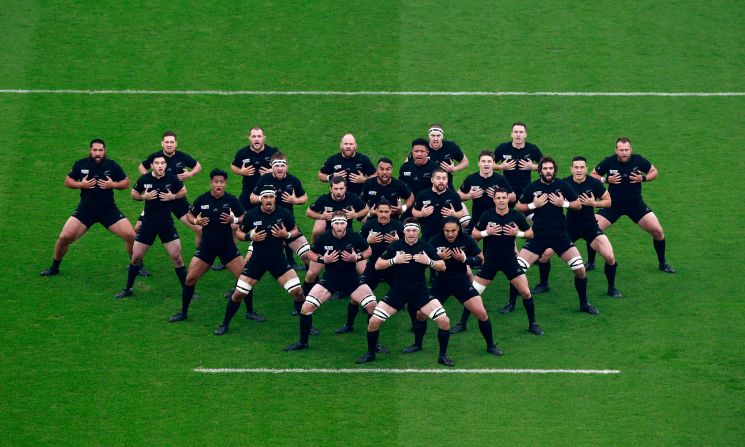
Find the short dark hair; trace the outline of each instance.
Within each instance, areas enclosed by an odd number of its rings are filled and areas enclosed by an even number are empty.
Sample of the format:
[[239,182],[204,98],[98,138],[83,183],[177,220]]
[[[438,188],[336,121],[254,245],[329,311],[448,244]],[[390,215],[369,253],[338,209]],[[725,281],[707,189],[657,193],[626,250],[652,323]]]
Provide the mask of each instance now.
[[104,140],[100,139],[96,138],[98,139],[93,139],[89,144],[89,148],[93,148],[91,147],[95,144],[100,144],[105,148],[106,146]]
[[518,121],[512,123],[511,129],[515,127],[516,126],[522,126],[525,130],[527,133],[527,126],[524,122]]
[[631,142],[629,138],[624,136],[620,136],[622,137],[617,138],[616,142],[616,146],[619,142],[622,143],[627,143],[631,144]]
[[417,218],[413,217],[409,217],[405,219],[404,218],[403,224],[405,225],[411,223],[419,225],[419,221]]
[[412,149],[414,146],[419,146],[417,145],[423,146],[428,149],[428,144],[429,144],[428,140],[427,140],[423,138],[417,138],[412,141],[411,145]]
[[499,186],[495,188],[494,189],[494,195],[496,195],[496,193],[502,193],[509,194],[508,190],[506,188]]
[[587,163],[587,159],[583,156],[574,156],[571,161],[573,163],[576,161],[582,161],[586,163]]
[[165,160],[166,156],[162,153],[160,153],[154,156],[153,157],[151,161],[153,162],[157,159],[159,158],[163,158],[165,162]]
[[249,135],[252,131],[257,130],[258,130],[262,132],[263,135],[265,133],[263,128],[258,126],[254,126],[249,129]]
[[482,150],[479,154],[477,160],[480,160],[481,157],[488,156],[492,158],[494,161],[495,157],[495,156],[493,152],[489,150]]
[[278,150],[277,152],[273,153],[271,157],[270,158],[270,162],[272,161],[279,160],[283,160],[287,161],[287,157],[283,152]]
[[177,136],[175,132],[170,130],[168,130],[164,132],[162,138],[165,139],[165,137],[170,136],[175,137],[173,138],[177,139]]
[[214,168],[210,173],[210,179],[212,179],[217,176],[221,176],[226,180],[228,179],[228,175],[227,172],[218,168]]
[[539,160],[538,165],[539,172],[542,168],[543,164],[548,163],[549,163],[553,164],[555,171],[558,171],[558,167],[556,162],[552,157],[548,156],[544,156]]
[[390,164],[392,167],[393,163],[391,159],[387,157],[382,157],[378,160],[377,164],[383,163]]
[[344,210],[337,210],[332,213],[332,218],[338,217],[342,217],[346,219],[346,214]]
[[347,183],[345,178],[340,176],[333,176],[330,182],[330,187],[336,184],[343,183],[346,187],[347,185]]
[[382,197],[378,203],[377,202],[377,207],[383,205],[391,207],[392,206],[390,202],[386,197]]
[[434,168],[431,174],[433,178],[436,173],[443,173],[447,174],[447,172],[442,168],[438,166],[439,167]]

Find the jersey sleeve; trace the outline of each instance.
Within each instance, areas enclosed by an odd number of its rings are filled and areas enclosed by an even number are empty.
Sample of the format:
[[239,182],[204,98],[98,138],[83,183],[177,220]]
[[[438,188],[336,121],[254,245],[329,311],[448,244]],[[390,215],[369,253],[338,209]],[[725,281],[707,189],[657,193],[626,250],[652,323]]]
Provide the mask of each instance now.
[[468,256],[477,256],[481,253],[481,249],[480,248],[476,242],[472,237],[466,235],[466,241],[467,239],[465,254]]
[[519,199],[519,202],[524,204],[528,204],[533,202],[534,198],[533,197],[533,189],[529,184],[528,188],[527,186],[523,192],[523,193]]
[[511,185],[507,179],[503,175],[494,173],[497,177],[496,178],[496,184],[501,187],[505,188],[508,192],[509,193],[507,194],[515,192],[514,191]]
[[333,174],[334,172],[333,163],[334,165],[334,158],[333,156],[328,158],[327,159],[324,163],[320,169],[320,172],[327,175]]
[[320,196],[316,201],[312,203],[309,207],[312,211],[319,213],[322,213],[324,210],[324,197],[326,196]]
[[567,182],[562,180],[561,187],[561,191],[564,196],[565,200],[570,201],[574,201],[578,199],[578,196],[576,192]]
[[141,162],[142,166],[146,169],[148,170],[151,169],[153,158],[154,160],[154,154],[150,154],[146,159]]
[[593,184],[592,191],[595,198],[599,200],[605,193],[606,191],[605,187],[602,182],[598,181],[591,177],[587,177],[596,180]]
[[185,153],[181,152],[181,154],[183,157],[184,162],[185,166],[186,166],[191,169],[195,167],[197,163],[197,162],[194,158],[189,155]]
[[306,194],[306,192],[303,187],[302,184],[298,178],[293,177],[292,182],[296,198],[297,197],[301,197]]
[[318,255],[324,255],[325,251],[323,247],[323,235],[320,235],[313,243],[311,247],[310,250]]
[[111,176],[112,180],[116,182],[126,179],[127,177],[124,171],[118,163],[112,161]]
[[367,176],[369,176],[376,173],[378,171],[377,170],[370,160],[368,156],[364,156],[363,161],[363,171],[361,172]]
[[184,183],[181,181],[174,174],[175,182],[171,191],[173,194],[180,192],[184,187]]
[[524,231],[529,230],[530,226],[527,220],[523,214],[518,212],[515,218],[515,222],[520,231]]
[[[193,202],[191,206],[189,211],[192,216],[195,217],[199,214],[200,206],[202,205],[203,201],[202,196],[200,196]],[[238,214],[235,215],[238,216]]]
[[431,244],[427,243],[424,247],[424,251],[431,260],[435,261],[440,260],[439,256],[436,250]]
[[423,207],[423,203],[422,194],[420,194],[415,196],[415,202],[413,206],[417,211],[421,211]]
[[453,149],[452,151],[453,157],[456,161],[461,162],[464,158],[464,153],[458,144],[453,144]]
[[134,186],[133,187],[134,190],[141,194],[145,192],[144,184],[145,180],[145,176],[141,176],[136,182]]
[[640,156],[639,159],[639,169],[646,174],[647,173],[649,172],[652,166],[652,163],[644,157]]
[[81,169],[81,163],[80,161],[76,161],[71,168],[67,175],[67,177],[69,177],[74,180],[79,181],[81,181],[85,176],[82,174]]
[[285,227],[288,232],[295,228],[297,225],[293,214],[289,210],[285,210],[286,212],[286,219],[287,223],[286,223]]
[[243,165],[243,153],[242,149],[239,149],[236,153],[234,159],[232,163],[232,165],[240,169]]
[[368,242],[367,242],[366,238],[364,238],[359,234],[355,234],[355,240],[354,242],[355,246],[355,250],[359,253],[360,253],[366,250],[370,247]]
[[538,146],[534,146],[534,150],[532,156],[532,161],[536,163],[544,156]]
[[390,244],[381,255],[379,259],[383,259],[388,260],[394,258],[396,254],[396,249],[395,244]]
[[598,174],[602,176],[606,175],[608,172],[608,165],[607,158],[602,160],[601,161],[594,169],[594,171]]
[[371,219],[365,222],[361,228],[360,233],[361,236],[366,240],[369,235],[372,228],[372,226],[373,220]]
[[369,197],[369,189],[370,191],[369,183],[367,180],[363,185],[362,191],[360,195],[360,198],[363,202],[368,203]]
[[240,217],[241,215],[245,214],[245,210],[242,205],[240,201],[235,197],[231,197],[230,204],[231,209],[236,217]]
[[365,208],[366,207],[366,203],[362,201],[362,199],[358,196],[356,194],[352,194],[351,199],[352,206],[354,210],[354,211],[358,212]]
[[470,190],[471,188],[471,176],[469,175],[463,182],[458,190],[466,195]]
[[401,197],[404,201],[408,199],[411,196],[412,192],[405,182],[399,181],[398,184],[399,193]]
[[476,229],[480,231],[482,231],[486,229],[487,224],[489,220],[488,213],[484,212],[485,213],[482,213],[478,221],[474,227]]
[[266,174],[261,176],[257,182],[255,187],[254,188],[251,192],[253,194],[259,195],[262,189],[266,183],[266,175],[272,175],[270,174]]

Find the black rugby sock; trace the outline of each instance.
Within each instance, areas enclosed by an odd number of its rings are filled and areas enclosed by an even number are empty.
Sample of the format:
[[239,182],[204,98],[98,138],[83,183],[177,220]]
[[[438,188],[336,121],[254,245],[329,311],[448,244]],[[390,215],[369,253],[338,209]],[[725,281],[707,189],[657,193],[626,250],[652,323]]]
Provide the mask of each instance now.
[[223,325],[227,327],[235,314],[240,308],[240,301],[236,302],[231,299],[227,302],[225,314],[223,322]]
[[608,288],[615,288],[615,280],[618,263],[616,262],[614,265],[605,264],[604,271],[608,284]]
[[52,270],[57,271],[59,270],[59,267],[61,263],[61,260],[52,259],[54,260],[53,261],[51,267]]
[[249,291],[249,292],[244,298],[246,310],[249,313],[253,313],[255,312],[253,304],[253,289]]
[[450,335],[450,331],[448,330],[439,329],[437,334],[439,345],[439,355],[446,355]]
[[192,299],[195,289],[195,285],[189,286],[185,284],[182,284],[182,308],[181,312],[184,316],[187,315],[190,303]]
[[580,304],[581,307],[585,307],[588,304],[587,299],[587,288],[588,278],[583,278],[575,277],[574,283],[576,291],[577,291]]
[[518,292],[514,285],[510,284],[509,289],[509,304],[513,305],[513,307],[516,303],[516,301],[518,294]]
[[423,321],[416,321],[414,328],[414,344],[418,346],[422,346],[423,339],[425,335],[427,327],[427,320]]
[[187,275],[186,267],[184,266],[180,266],[182,267],[176,267],[175,270],[177,276],[182,287],[184,283]]
[[540,284],[544,285],[548,285],[551,266],[550,259],[546,262],[539,262],[538,267],[539,265]]
[[377,350],[377,346],[379,338],[379,330],[374,331],[367,331],[367,337],[368,353],[374,354]]
[[529,322],[531,325],[535,323],[535,310],[534,301],[532,297],[529,299],[524,299],[522,300]]
[[303,301],[293,301],[293,305],[296,312],[299,314],[301,310],[303,303]]
[[665,239],[658,241],[657,240],[653,240],[654,249],[655,249],[658,259],[659,264],[661,265],[666,263],[665,254],[665,248],[666,250],[665,243]]
[[136,265],[130,264],[128,268],[128,273],[126,289],[132,289],[135,281],[138,275],[140,269],[140,265]]
[[587,259],[588,263],[595,263],[596,257],[596,251],[591,247],[589,241],[587,244]]
[[492,329],[491,321],[488,319],[484,321],[478,321],[479,329],[486,343],[487,348],[494,345]]
[[308,344],[308,340],[310,332],[312,325],[312,315],[300,314],[300,337],[299,341],[303,344]]
[[468,309],[464,307],[463,310],[459,323],[463,325],[464,326],[466,326],[468,318],[470,317],[471,313]]
[[350,301],[348,304],[347,315],[346,326],[351,327],[354,325],[354,322],[357,315],[359,311],[359,305],[354,303]]

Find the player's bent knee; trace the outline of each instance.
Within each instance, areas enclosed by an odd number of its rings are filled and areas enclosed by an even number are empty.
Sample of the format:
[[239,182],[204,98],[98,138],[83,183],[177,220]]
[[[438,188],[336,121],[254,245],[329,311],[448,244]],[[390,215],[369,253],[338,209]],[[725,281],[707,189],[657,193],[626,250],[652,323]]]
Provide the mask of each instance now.
[[386,321],[389,317],[390,319],[390,314],[384,310],[378,307],[376,307],[373,312],[373,317],[375,318],[371,318],[371,322],[377,318],[378,322],[379,320],[378,326],[384,321]]
[[248,283],[244,281],[239,279],[237,282],[236,287],[236,291],[244,295],[248,295],[252,289],[252,286]]
[[308,295],[305,297],[305,301],[302,307],[301,312],[306,315],[312,315],[315,310],[322,304],[320,300],[316,297],[312,295]]
[[294,277],[285,282],[284,287],[287,292],[293,295],[296,290],[301,290],[301,285],[300,281],[298,277]]
[[430,312],[428,316],[432,320],[436,321],[440,318],[444,318],[443,317],[447,319],[446,311],[443,307],[439,307]]
[[580,269],[584,269],[584,264],[583,260],[581,256],[577,256],[572,258],[567,261],[567,263],[571,269],[571,270],[576,271]]
[[298,257],[302,257],[307,254],[310,250],[310,248],[309,244],[305,243],[306,244],[302,244],[296,251],[296,254]]
[[366,296],[360,301],[360,305],[364,308],[367,308],[370,304],[375,305],[376,303],[376,299],[374,295],[371,294]]

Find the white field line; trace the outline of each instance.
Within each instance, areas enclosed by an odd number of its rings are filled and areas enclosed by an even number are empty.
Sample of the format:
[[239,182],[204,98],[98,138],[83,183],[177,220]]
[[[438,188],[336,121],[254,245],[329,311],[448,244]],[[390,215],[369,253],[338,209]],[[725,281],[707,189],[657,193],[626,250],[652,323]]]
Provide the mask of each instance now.
[[420,369],[366,368],[350,369],[344,368],[337,369],[325,368],[314,369],[298,368],[279,369],[267,368],[194,368],[193,372],[211,374],[302,374],[306,373],[317,374],[569,374],[592,375],[611,375],[620,374],[621,370],[607,369],[596,370],[588,369]]
[[313,90],[293,91],[247,90],[160,90],[126,89],[119,90],[103,89],[99,90],[79,89],[0,89],[0,94],[23,94],[27,95],[38,94],[85,95],[183,95],[230,96],[473,96],[494,97],[498,96],[585,97],[740,97],[745,96],[745,92],[592,92],[570,91],[538,91],[534,92],[522,91],[317,91]]

